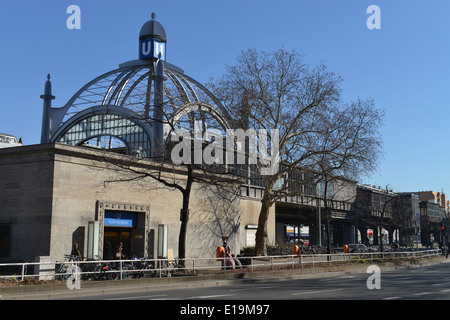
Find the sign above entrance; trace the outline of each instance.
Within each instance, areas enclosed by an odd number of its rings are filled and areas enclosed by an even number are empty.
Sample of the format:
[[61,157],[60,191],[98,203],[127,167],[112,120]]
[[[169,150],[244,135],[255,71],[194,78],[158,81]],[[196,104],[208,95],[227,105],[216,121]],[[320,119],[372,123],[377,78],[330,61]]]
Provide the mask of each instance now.
[[105,211],[104,226],[107,227],[117,227],[134,228],[136,225],[136,213],[128,212],[116,211],[112,211],[107,210]]

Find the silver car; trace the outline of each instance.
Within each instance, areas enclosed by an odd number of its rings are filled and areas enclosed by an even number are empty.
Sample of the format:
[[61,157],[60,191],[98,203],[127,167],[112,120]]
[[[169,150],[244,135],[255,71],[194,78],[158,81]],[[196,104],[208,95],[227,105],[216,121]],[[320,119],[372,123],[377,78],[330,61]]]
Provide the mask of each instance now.
[[349,251],[349,253],[358,253],[367,252],[368,250],[366,245],[362,244],[350,244],[348,245]]

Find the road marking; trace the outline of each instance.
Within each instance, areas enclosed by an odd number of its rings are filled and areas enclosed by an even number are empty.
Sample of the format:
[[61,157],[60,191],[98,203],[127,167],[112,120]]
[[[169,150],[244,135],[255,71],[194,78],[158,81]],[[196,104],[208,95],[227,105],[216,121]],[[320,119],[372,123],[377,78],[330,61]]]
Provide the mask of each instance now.
[[338,282],[343,280],[345,276],[343,277],[333,277],[321,279],[318,279],[319,282]]
[[441,290],[441,292],[449,292],[450,290],[450,289],[443,289],[445,290]]
[[[137,299],[152,298],[165,297],[168,295],[164,294],[162,295],[154,295],[146,296],[146,295],[130,297],[125,297],[125,300],[126,299]],[[124,299],[124,297],[120,297],[122,298],[115,298],[105,299],[108,300],[122,300]]]
[[273,286],[269,286],[265,287],[257,287],[249,288],[233,289],[229,290],[230,292],[241,291],[245,291],[254,290],[263,289],[276,288]]
[[324,290],[312,291],[302,292],[292,293],[292,295],[296,295],[311,294],[321,293],[330,292],[340,291],[344,289],[331,289],[329,290]]
[[383,298],[383,300],[393,300],[400,299],[400,297],[394,297],[396,296],[392,297]]
[[423,293],[417,293],[413,295],[418,296],[433,294],[432,292],[421,292]]
[[203,299],[216,298],[221,297],[234,296],[237,294],[223,294],[221,295],[215,295],[201,296],[197,296],[193,297],[185,298],[185,300],[194,299]]

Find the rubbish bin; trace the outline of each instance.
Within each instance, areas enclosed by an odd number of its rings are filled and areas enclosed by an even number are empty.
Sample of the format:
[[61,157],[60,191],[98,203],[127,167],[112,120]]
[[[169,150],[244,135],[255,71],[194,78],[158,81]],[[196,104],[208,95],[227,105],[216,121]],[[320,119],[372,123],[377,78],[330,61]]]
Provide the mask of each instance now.
[[349,253],[349,249],[348,245],[345,244],[343,247],[343,252],[345,253]]
[[293,255],[297,257],[298,257],[298,256],[300,252],[300,250],[298,246],[296,245],[294,245],[293,250]]

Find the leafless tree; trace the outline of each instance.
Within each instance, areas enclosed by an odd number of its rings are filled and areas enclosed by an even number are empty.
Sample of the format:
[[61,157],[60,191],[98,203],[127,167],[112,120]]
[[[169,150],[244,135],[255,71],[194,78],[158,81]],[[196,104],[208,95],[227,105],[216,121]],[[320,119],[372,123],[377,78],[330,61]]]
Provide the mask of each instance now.
[[[374,226],[374,236],[377,234],[381,236],[383,229],[389,229],[399,224],[399,221],[394,221],[397,219],[406,219],[406,216],[401,212],[399,204],[400,204],[399,194],[397,194],[388,189],[387,185],[384,190],[379,188],[362,187],[359,192],[358,206],[357,211],[364,214],[362,216],[370,218],[364,222]],[[383,241],[379,241],[380,249],[383,252]]]
[[375,171],[382,149],[382,140],[378,129],[382,126],[383,112],[375,108],[373,100],[358,100],[345,105],[341,108],[337,108],[331,111],[328,115],[330,118],[320,122],[322,127],[316,141],[318,148],[322,150],[316,157],[315,171],[319,174],[319,181],[323,182],[324,208],[324,214],[327,237],[327,252],[331,254],[330,233],[331,210],[327,198],[333,199],[333,194],[329,195],[329,187],[336,177],[341,177],[358,181],[361,176],[366,175]]
[[[380,144],[376,135],[381,115],[370,111],[373,107],[373,101],[359,101],[346,105],[341,102],[341,78],[328,70],[324,63],[312,68],[303,63],[303,57],[295,51],[289,52],[283,49],[268,53],[252,49],[241,52],[235,65],[228,66],[223,77],[209,84],[215,94],[226,108],[237,124],[244,129],[264,130],[269,133],[277,129],[279,133],[279,159],[282,170],[262,177],[264,189],[256,236],[256,254],[266,255],[267,227],[270,207],[281,197],[296,195],[302,191],[301,186],[317,180],[324,173],[316,170],[320,168],[320,161],[326,161],[328,167],[323,169],[330,173],[337,170],[354,173],[375,165],[376,156],[374,152]],[[291,180],[299,170],[310,172],[309,179]],[[277,182],[283,177],[290,177],[291,181],[280,186]],[[260,173],[263,168],[261,164],[254,169]],[[276,182],[277,190],[273,189]],[[353,128],[354,123],[359,128]]]
[[[406,246],[408,246],[408,238],[413,235],[415,235],[416,228],[415,221],[416,217],[415,216],[414,203],[413,199],[411,195],[403,194],[400,193],[393,201],[391,205],[392,210],[391,225],[391,229],[392,231],[396,229],[401,231],[401,234],[406,234]],[[413,233],[411,234],[410,232],[412,227]],[[410,245],[412,246],[414,240]],[[418,201],[417,204],[418,207]]]

